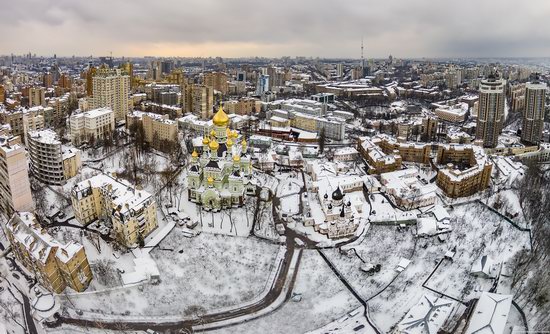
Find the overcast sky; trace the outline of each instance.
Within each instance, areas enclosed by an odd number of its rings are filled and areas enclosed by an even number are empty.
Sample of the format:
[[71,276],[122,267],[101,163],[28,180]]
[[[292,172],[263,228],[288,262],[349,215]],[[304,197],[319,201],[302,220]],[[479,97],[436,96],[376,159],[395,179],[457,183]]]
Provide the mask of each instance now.
[[0,0],[0,54],[32,52],[41,55],[107,55],[112,51],[114,56],[216,56],[229,57],[252,56],[309,56],[359,58],[361,39],[363,35],[365,47],[365,57],[385,57],[391,54],[397,57],[526,56],[550,56],[550,0],[377,0],[103,0]]

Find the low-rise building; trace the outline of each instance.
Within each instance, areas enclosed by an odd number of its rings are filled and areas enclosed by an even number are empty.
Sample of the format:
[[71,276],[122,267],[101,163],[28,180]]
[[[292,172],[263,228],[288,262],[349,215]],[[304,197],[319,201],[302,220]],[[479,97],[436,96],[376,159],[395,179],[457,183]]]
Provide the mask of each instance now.
[[157,205],[152,195],[146,191],[136,188],[122,180],[116,179],[104,174],[100,174],[75,185],[71,192],[71,198],[75,217],[83,226],[99,219],[109,220],[112,224],[116,240],[127,247],[142,243],[145,237],[158,227],[157,214]]
[[406,210],[410,210],[435,204],[437,197],[436,192],[437,188],[434,184],[430,184],[424,181],[424,183],[420,180],[418,168],[410,168],[388,173],[384,173],[380,175],[382,185],[384,186],[389,197],[395,205]]
[[34,273],[42,286],[55,293],[62,293],[67,286],[78,292],[85,291],[93,277],[88,261],[84,247],[76,242],[71,242],[63,244],[53,238],[38,222],[33,214],[28,212],[21,212],[14,214],[5,226],[6,234],[16,258],[27,270]]
[[455,123],[460,122],[464,122],[469,109],[468,104],[463,102],[460,102],[455,104],[450,104],[436,103],[432,104],[435,108],[434,112],[436,116],[438,116],[442,120]]

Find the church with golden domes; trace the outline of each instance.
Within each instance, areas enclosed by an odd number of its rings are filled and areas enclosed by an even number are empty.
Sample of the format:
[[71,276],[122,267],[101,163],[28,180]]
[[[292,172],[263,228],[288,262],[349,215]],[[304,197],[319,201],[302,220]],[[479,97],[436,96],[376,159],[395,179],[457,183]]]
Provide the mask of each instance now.
[[213,117],[213,125],[210,133],[204,134],[202,142],[202,148],[200,153],[195,149],[191,155],[191,161],[188,167],[188,199],[200,205],[206,210],[217,211],[233,207],[238,207],[244,204],[247,187],[251,187],[249,180],[252,170],[251,158],[247,152],[247,140],[236,131],[229,128],[229,118],[220,105],[218,112]]

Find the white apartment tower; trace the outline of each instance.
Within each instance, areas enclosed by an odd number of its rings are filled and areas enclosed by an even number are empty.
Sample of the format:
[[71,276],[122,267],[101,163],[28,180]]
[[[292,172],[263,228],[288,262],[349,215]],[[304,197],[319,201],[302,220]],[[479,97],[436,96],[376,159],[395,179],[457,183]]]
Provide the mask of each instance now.
[[28,211],[33,209],[33,203],[31,192],[25,150],[20,141],[20,137],[13,137],[9,138],[0,136],[0,212],[9,215],[16,211]]

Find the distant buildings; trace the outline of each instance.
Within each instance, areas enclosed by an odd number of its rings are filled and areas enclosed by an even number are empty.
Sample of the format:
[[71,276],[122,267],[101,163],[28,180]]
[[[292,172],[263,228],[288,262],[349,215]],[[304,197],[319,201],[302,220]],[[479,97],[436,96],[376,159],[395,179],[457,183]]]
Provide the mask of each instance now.
[[34,274],[42,286],[55,293],[62,293],[67,286],[78,292],[84,291],[92,279],[92,274],[85,251],[83,246],[75,242],[70,242],[65,245],[54,239],[38,222],[32,213],[22,212],[13,215],[6,225],[5,231],[16,259],[28,270]]
[[127,75],[123,75],[120,69],[99,69],[92,78],[93,94],[91,101],[91,109],[106,107],[110,108],[114,113],[116,121],[123,121],[128,111],[130,83],[130,77]]
[[157,214],[157,205],[152,195],[146,191],[135,188],[126,182],[111,177],[104,174],[100,174],[75,185],[71,192],[71,198],[75,217],[83,226],[100,219],[111,221],[117,241],[128,247],[138,244],[154,230],[158,227]]
[[476,138],[482,141],[485,148],[493,148],[497,146],[498,142],[498,138],[501,132],[503,126],[505,115],[505,107],[504,80],[495,78],[494,76],[489,76],[489,78],[481,81],[480,88],[480,93],[478,105],[478,113],[476,131]]
[[33,207],[33,202],[31,194],[30,184],[28,174],[27,162],[25,150],[21,144],[20,137],[10,137],[0,136],[0,211],[10,216],[14,211],[31,211]]
[[77,111],[71,115],[69,119],[70,127],[70,135],[71,141],[74,145],[78,145],[95,140],[102,140],[107,136],[111,135],[115,128],[115,121],[114,112],[108,108],[99,108],[83,112]]
[[261,102],[254,98],[243,97],[237,100],[232,100],[224,102],[223,106],[225,111],[230,114],[247,115],[251,115],[257,113],[261,110]]
[[258,77],[256,89],[256,93],[257,95],[261,95],[269,91],[269,84],[270,86],[269,79],[270,81],[269,75],[260,74]]
[[27,140],[30,159],[30,165],[32,174],[40,181],[48,184],[61,185],[68,179],[76,176],[81,167],[81,155],[78,149],[63,147],[54,131],[48,129],[46,130],[29,132]]
[[523,117],[521,137],[524,142],[531,144],[537,144],[541,142],[544,124],[546,93],[547,88],[546,84],[539,81],[527,83],[525,90],[525,109],[523,113]]

